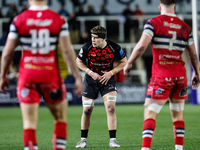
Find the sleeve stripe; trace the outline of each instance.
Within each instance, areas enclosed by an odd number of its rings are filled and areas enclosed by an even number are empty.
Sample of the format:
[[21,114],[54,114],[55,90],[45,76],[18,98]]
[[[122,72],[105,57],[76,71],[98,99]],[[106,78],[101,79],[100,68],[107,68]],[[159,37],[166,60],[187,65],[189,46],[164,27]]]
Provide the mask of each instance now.
[[144,25],[144,29],[143,33],[146,34],[152,38],[154,35],[154,28],[152,24],[153,23],[148,22]]
[[60,36],[69,36],[70,35],[68,30],[66,31],[67,30],[62,30],[59,35]]
[[9,32],[8,37],[8,38],[13,39],[17,39],[18,38],[18,34],[13,32]]

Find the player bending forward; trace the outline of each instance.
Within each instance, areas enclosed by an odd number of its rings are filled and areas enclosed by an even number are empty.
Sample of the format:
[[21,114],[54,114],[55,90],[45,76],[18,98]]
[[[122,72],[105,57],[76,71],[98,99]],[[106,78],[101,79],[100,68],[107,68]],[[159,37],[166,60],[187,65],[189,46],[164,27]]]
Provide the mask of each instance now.
[[[110,141],[109,146],[112,147],[120,147],[120,146],[116,139],[116,134],[117,122],[115,110],[115,106],[117,98],[116,86],[115,85],[116,83],[114,74],[123,69],[127,61],[125,54],[121,47],[117,44],[111,41],[106,40],[106,33],[107,33],[106,29],[100,26],[95,26],[91,31],[91,35],[92,41],[85,43],[81,49],[78,56],[77,61],[78,67],[86,73],[84,81],[84,88],[82,93],[82,97],[83,111],[81,121],[81,141],[77,143],[76,148],[82,148],[87,147],[87,141],[88,132],[90,124],[90,119],[93,109],[94,105],[94,101],[98,96],[99,91],[102,97],[103,97],[107,115],[107,121],[109,132],[110,137]],[[113,64],[115,59],[119,61],[119,64],[113,69]],[[88,60],[87,67],[84,63],[85,60]]]

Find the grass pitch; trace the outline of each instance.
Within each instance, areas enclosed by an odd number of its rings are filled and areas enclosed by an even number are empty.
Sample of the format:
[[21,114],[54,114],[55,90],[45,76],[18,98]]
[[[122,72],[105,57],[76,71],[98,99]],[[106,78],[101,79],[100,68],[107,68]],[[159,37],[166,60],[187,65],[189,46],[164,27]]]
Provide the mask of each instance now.
[[[142,143],[143,112],[143,104],[118,105],[120,104],[116,105],[117,122],[117,138],[122,148],[115,148],[121,150],[140,150]],[[22,133],[22,123],[21,112],[19,107],[0,107],[0,150],[23,150]],[[88,138],[87,142],[88,146],[86,149],[91,150],[109,150],[114,148],[109,148],[109,135],[107,126],[107,122],[105,109],[103,105],[95,105],[91,119],[90,130],[89,128]],[[152,150],[174,150],[174,141],[172,127],[172,122],[169,110],[168,103],[162,109],[156,121],[156,131],[153,138],[152,146]],[[186,104],[184,114],[185,126],[186,130],[185,133],[184,146],[184,150],[200,150],[200,119],[199,114],[200,106],[193,106],[189,104]],[[39,119],[37,133],[37,138],[38,142],[39,150],[52,150],[51,140],[53,129],[53,120],[48,109],[44,106],[41,106],[39,110]],[[70,150],[74,150],[76,144],[80,139],[80,125],[82,110],[82,106],[68,106],[68,134],[67,147],[66,149]]]

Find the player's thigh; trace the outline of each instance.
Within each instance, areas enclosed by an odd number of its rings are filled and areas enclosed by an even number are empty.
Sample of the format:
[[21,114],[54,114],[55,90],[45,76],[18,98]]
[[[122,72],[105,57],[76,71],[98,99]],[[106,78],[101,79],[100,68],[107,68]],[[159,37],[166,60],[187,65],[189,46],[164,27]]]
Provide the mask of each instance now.
[[173,89],[171,90],[170,94],[169,98],[170,96],[170,99],[175,99],[172,101],[176,101],[177,98],[177,100],[181,99],[179,100],[184,99],[186,99],[188,95],[187,90],[188,86],[187,85],[187,81],[186,77],[179,77],[179,79],[178,77],[175,85]]
[[19,78],[18,80],[17,89],[17,96],[19,100],[20,104],[21,103],[31,104],[40,103],[40,95],[38,91],[37,86],[35,83],[32,83],[25,81],[24,80]]
[[38,120],[38,113],[39,103],[32,104],[24,103],[20,103],[21,113],[22,111],[23,124],[23,128],[25,129],[29,128],[36,129]]
[[87,98],[90,99],[97,99],[99,90],[99,87],[96,80],[95,82],[90,76],[86,75],[84,79],[83,85],[83,89],[82,96]]
[[167,101],[167,99],[163,100],[154,99],[150,98],[146,98],[145,101],[144,108],[145,106],[144,113],[144,118],[145,120],[149,118],[156,119],[157,115],[158,115],[162,108],[165,104]]
[[[117,95],[116,82],[114,77],[113,75],[106,85],[102,84],[100,84],[100,93],[103,98],[106,97],[104,98],[111,96],[110,99],[111,97],[110,101],[113,97],[114,98],[115,101],[116,103],[116,98],[115,98],[114,97],[118,96]],[[105,103],[105,98],[104,101]]]
[[150,80],[150,84],[149,82],[148,87],[146,93],[146,97],[149,98],[157,100],[163,100],[168,99],[168,98],[170,94],[170,92],[174,85],[173,81],[169,80],[166,80],[166,78],[156,77],[152,77]]

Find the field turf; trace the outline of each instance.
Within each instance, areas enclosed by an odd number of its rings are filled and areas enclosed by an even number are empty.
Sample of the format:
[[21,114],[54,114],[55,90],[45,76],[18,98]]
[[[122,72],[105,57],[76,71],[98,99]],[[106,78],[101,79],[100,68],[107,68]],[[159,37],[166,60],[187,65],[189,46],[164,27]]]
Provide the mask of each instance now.
[[[114,148],[121,150],[141,150],[142,138],[143,114],[143,104],[118,105],[116,106],[117,120],[117,138],[122,148]],[[22,121],[20,109],[19,107],[0,107],[0,150],[23,150],[22,135]],[[95,105],[91,119],[90,130],[89,130],[87,143],[88,145],[87,150],[104,150],[115,149],[113,148],[109,148],[109,137],[105,109],[103,105]],[[166,104],[161,111],[156,121],[156,131],[153,138],[152,146],[152,150],[174,150],[174,141],[172,127],[172,122],[169,110],[168,104]],[[186,103],[184,114],[185,126],[186,127],[184,145],[184,150],[200,150],[200,106],[194,106]],[[39,150],[52,150],[51,140],[53,128],[53,120],[48,109],[44,106],[41,106],[39,110],[39,122],[38,124],[37,135]],[[67,149],[72,150],[76,149],[75,147],[76,143],[80,140],[80,123],[82,111],[82,106],[68,106],[68,132]]]

